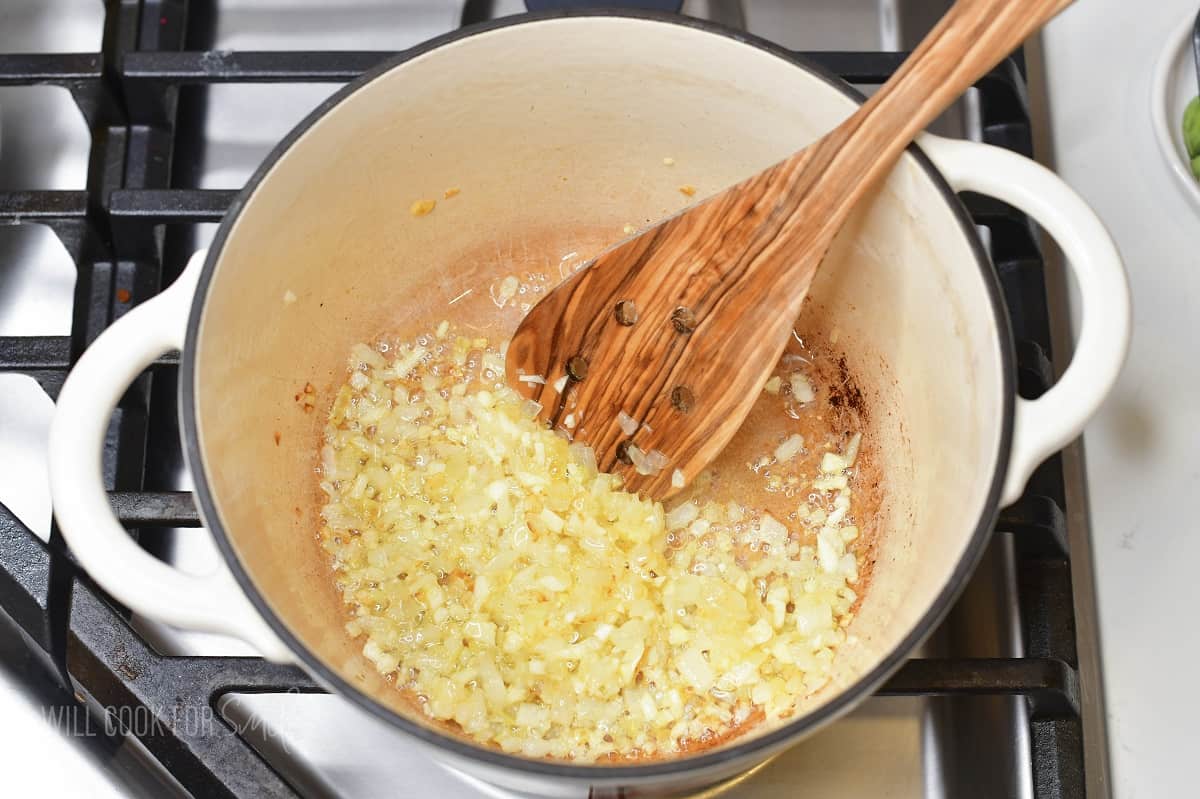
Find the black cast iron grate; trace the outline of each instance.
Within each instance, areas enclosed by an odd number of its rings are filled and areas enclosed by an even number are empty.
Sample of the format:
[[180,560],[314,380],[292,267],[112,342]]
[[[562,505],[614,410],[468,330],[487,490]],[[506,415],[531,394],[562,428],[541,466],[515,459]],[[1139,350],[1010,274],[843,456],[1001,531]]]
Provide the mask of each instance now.
[[[174,280],[192,249],[195,224],[219,221],[235,192],[179,188],[179,175],[194,167],[204,100],[181,95],[180,86],[252,82],[347,82],[391,54],[376,52],[236,52],[210,56],[202,39],[210,4],[200,2],[189,16],[188,0],[107,0],[102,53],[32,55],[0,54],[0,85],[56,85],[67,89],[85,117],[93,137],[85,191],[6,191],[0,186],[0,224],[45,224],[59,236],[78,269],[71,336],[0,336],[0,371],[33,376],[53,399],[76,356],[112,321]],[[199,796],[295,796],[297,791],[225,722],[202,726],[177,724],[181,711],[214,709],[223,694],[321,690],[302,672],[251,657],[182,657],[158,655],[128,624],[127,613],[76,570],[55,529],[47,546],[0,504],[0,607],[53,665],[69,694],[93,707],[140,708],[153,714],[156,724],[140,725],[139,739],[188,791]],[[996,530],[1015,537],[1024,658],[911,659],[879,692],[891,695],[1015,695],[1027,698],[1035,797],[1060,799],[1085,796],[1079,678],[1066,531],[1062,465],[1056,457],[1038,471],[1021,501],[1004,511]],[[176,356],[165,356],[126,393],[109,427],[103,466],[113,505],[133,536],[142,528],[200,526],[189,494],[159,490],[162,471],[179,460],[175,412]],[[1012,317],[1019,355],[1019,382],[1024,396],[1038,396],[1051,382],[1050,332],[1042,260],[1034,228],[1025,216],[991,199],[963,196],[977,223],[990,229],[992,253]],[[1023,79],[1014,61],[1007,62],[978,82],[984,140],[1030,155],[1032,137]],[[879,84],[897,68],[904,54],[859,52],[818,52],[807,56],[855,84]]]

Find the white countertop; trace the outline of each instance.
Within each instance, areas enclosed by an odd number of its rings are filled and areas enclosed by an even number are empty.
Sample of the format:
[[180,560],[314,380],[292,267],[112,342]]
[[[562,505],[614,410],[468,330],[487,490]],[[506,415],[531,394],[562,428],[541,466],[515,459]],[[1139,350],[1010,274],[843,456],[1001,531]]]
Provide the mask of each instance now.
[[1199,702],[1194,683],[1200,652],[1200,635],[1193,615],[1200,607],[1200,585],[1193,572],[1200,556],[1194,504],[1200,499],[1200,374],[1195,361],[1200,333],[1200,216],[1171,177],[1155,143],[1150,114],[1152,72],[1176,27],[1200,6],[1198,0],[1081,0],[1048,27],[1043,37],[1055,169],[1093,206],[1111,230],[1125,258],[1133,289],[1135,322],[1130,360],[1113,394],[1085,433],[1114,795],[1120,799],[1193,796]]

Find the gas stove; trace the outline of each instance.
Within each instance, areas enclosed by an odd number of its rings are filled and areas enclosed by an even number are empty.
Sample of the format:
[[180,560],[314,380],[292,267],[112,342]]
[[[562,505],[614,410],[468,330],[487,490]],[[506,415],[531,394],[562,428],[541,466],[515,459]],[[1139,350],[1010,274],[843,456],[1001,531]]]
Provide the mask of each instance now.
[[[295,668],[268,664],[235,640],[173,630],[125,612],[78,571],[51,522],[45,475],[45,435],[53,400],[73,360],[109,323],[174,280],[191,252],[205,244],[237,190],[278,139],[327,95],[388,55],[464,24],[523,10],[516,1],[360,0],[348,8],[311,0],[112,0],[104,4],[53,0],[7,0],[0,14],[0,431],[0,694],[18,695],[58,730],[54,749],[87,752],[77,793],[107,785],[144,795],[283,796],[504,795],[431,762],[423,751],[376,743],[356,711]],[[1106,795],[1108,779],[1086,509],[1078,452],[1072,449],[1042,466],[1019,502],[1003,511],[988,552],[962,599],[922,650],[858,710],[759,769],[720,788],[728,796],[963,796],[1052,798]],[[176,412],[176,357],[161,358],[128,392],[113,418],[105,448],[104,471],[118,515],[145,548],[192,571],[214,568],[219,555],[199,523],[181,454]],[[813,0],[801,8],[782,0],[685,2],[683,11],[773,39],[867,90],[885,80],[948,3],[943,0]],[[1035,397],[1053,381],[1066,313],[1063,290],[1029,219],[999,202],[963,196],[991,251],[1014,325],[1022,396]],[[978,139],[1031,155],[1035,136],[1024,59],[1018,54],[984,78],[939,124],[937,132]],[[70,761],[70,755],[50,752],[34,771]]]

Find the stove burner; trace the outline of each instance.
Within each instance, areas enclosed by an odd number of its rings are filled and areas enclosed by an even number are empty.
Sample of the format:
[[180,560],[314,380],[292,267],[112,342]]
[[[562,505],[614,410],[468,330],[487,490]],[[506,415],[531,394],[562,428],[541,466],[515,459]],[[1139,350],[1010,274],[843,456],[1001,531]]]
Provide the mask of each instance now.
[[[0,371],[29,375],[53,398],[75,357],[120,313],[153,295],[177,275],[193,245],[194,225],[218,221],[235,195],[233,191],[172,188],[171,164],[187,163],[199,121],[180,112],[181,84],[345,82],[386,56],[369,52],[256,52],[215,55],[185,50],[185,3],[108,3],[101,54],[0,55],[0,85],[52,85],[67,88],[89,125],[93,142],[87,188],[77,191],[0,191],[0,225],[33,222],[50,226],[79,268],[71,336],[0,336]],[[219,713],[213,725],[178,725],[179,713],[210,711],[229,693],[315,693],[321,690],[303,672],[252,657],[169,657],[158,654],[127,622],[127,614],[77,572],[57,535],[46,545],[0,504],[0,608],[52,659],[67,689],[94,705],[142,709],[160,723],[132,732],[186,789],[199,796],[292,796],[298,793]],[[1022,500],[1002,513],[995,530],[1012,535],[1019,592],[1018,626],[1025,658],[956,657],[910,660],[878,693],[887,696],[1024,696],[1036,799],[1083,796],[1085,783],[1080,695],[1062,463],[1056,456],[1035,474]],[[112,421],[104,467],[118,514],[136,536],[140,528],[200,526],[190,494],[147,490],[164,464],[179,463],[174,399],[177,357],[162,357],[128,392]],[[1049,322],[1041,254],[1028,218],[995,201],[969,196],[963,198],[976,222],[990,231],[990,245],[1018,342],[1021,393],[1033,397],[1052,382]],[[1010,60],[979,82],[983,140],[1030,155],[1031,127],[1019,66]],[[881,84],[901,62],[903,53],[819,52],[806,57],[856,84]]]

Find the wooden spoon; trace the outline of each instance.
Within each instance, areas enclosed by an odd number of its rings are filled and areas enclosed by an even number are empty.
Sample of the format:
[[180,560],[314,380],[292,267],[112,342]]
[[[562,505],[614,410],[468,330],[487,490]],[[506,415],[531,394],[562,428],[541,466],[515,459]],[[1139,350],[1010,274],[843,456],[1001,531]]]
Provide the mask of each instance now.
[[738,430],[781,356],[819,263],[855,205],[885,178],[914,137],[974,83],[1073,0],[958,0],[887,83],[834,131],[784,161],[612,247],[543,298],[522,321],[507,351],[507,380],[513,388],[542,405],[541,418],[593,447],[600,469],[621,473],[627,487],[663,499],[697,476]]

